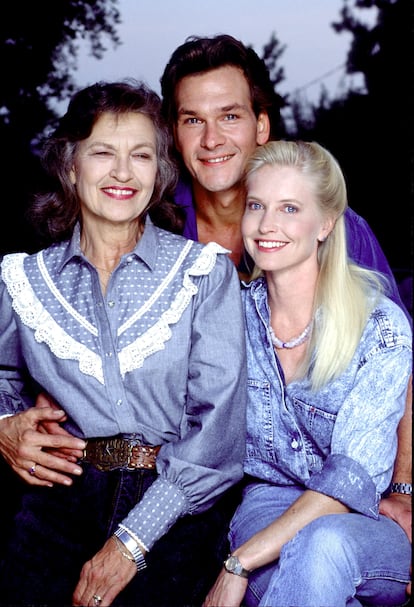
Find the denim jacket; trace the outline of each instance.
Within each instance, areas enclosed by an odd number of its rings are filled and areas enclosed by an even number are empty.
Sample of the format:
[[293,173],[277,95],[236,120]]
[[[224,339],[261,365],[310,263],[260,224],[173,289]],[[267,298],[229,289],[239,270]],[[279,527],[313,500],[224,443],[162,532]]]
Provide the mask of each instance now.
[[359,344],[347,369],[338,377],[316,392],[312,392],[308,376],[285,385],[283,372],[271,342],[266,280],[261,278],[245,286],[242,293],[245,308],[248,368],[247,448],[244,465],[245,473],[267,482],[279,485],[297,485],[326,494],[344,503],[351,509],[377,519],[379,499],[390,483],[397,446],[397,426],[404,412],[406,389],[411,369],[412,338],[410,325],[402,310],[388,298],[382,297],[369,318]]

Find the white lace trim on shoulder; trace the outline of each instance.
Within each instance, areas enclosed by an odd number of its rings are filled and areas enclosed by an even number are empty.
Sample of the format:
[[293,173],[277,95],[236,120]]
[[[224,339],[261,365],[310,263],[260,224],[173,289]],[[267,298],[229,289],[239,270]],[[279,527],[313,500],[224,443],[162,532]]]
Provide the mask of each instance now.
[[[102,361],[98,355],[74,339],[59,326],[37,297],[24,271],[25,252],[5,256],[2,263],[2,276],[12,301],[13,308],[23,323],[34,331],[35,340],[39,343],[45,343],[57,358],[78,361],[80,372],[93,377],[102,384],[104,384]],[[198,290],[191,277],[209,274],[214,267],[218,253],[226,253],[228,251],[213,241],[204,247],[191,267],[184,273],[183,284],[174,299],[170,308],[164,312],[158,321],[143,334],[119,352],[119,363],[122,376],[142,366],[146,358],[164,348],[164,344],[171,336],[170,326],[178,322],[191,300]],[[118,329],[119,335],[137,321],[168,286],[179,269],[184,259],[193,245],[192,241],[187,242],[171,270],[151,297],[140,310]],[[53,294],[66,311],[84,327],[94,335],[98,334],[97,329],[78,313],[63,297],[56,287],[47,271],[42,255],[37,254],[38,265],[43,277]]]
[[[102,364],[100,357],[82,344],[78,342],[65,332],[53,318],[36,296],[25,273],[23,264],[26,252],[6,256],[2,263],[2,275],[12,301],[13,308],[23,323],[34,331],[35,340],[39,343],[44,342],[57,357],[63,359],[78,360],[80,372],[98,379],[99,383],[104,384]],[[45,268],[42,257],[38,255],[39,268],[53,294],[71,315],[86,328],[93,329],[93,333],[97,336],[97,330],[78,314],[62,297],[53,284]]]
[[[163,313],[158,321],[141,336],[122,350],[119,354],[120,367],[122,376],[143,365],[145,358],[164,348],[164,344],[171,336],[170,325],[177,323],[197,291],[197,287],[192,281],[191,276],[208,275],[214,267],[216,262],[217,254],[228,251],[213,241],[204,247],[192,266],[184,274],[182,287],[177,294],[170,308]],[[177,262],[172,270],[160,286],[157,295],[166,287],[178,269],[192,245],[192,241],[188,242],[184,248]]]

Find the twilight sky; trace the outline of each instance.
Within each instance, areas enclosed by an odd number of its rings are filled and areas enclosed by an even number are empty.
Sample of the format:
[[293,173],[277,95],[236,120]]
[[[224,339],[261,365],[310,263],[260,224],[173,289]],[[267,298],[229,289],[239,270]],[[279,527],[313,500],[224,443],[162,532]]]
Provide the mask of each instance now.
[[[344,63],[351,38],[347,33],[337,34],[330,25],[334,21],[338,21],[343,0],[211,0],[204,2],[197,0],[118,0],[122,23],[117,29],[122,43],[115,51],[108,41],[108,49],[101,60],[92,59],[84,46],[80,52],[75,80],[79,86],[85,86],[99,80],[114,80],[130,76],[143,80],[159,93],[159,80],[165,65],[175,48],[191,35],[212,35],[220,33],[230,34],[254,48],[259,55],[273,33],[286,48],[279,63],[285,69],[285,79],[278,90],[282,94],[293,93],[297,88],[310,101],[318,101],[322,83],[332,95],[341,91],[341,87],[351,84],[341,67]],[[375,19],[375,11],[365,9],[358,12],[359,17],[371,24]],[[354,79],[352,83],[359,85],[362,81]]]

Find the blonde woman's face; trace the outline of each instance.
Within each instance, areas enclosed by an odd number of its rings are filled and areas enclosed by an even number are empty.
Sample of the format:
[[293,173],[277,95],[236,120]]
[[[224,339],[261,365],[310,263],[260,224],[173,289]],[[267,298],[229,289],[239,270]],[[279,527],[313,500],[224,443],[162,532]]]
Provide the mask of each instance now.
[[245,211],[242,222],[242,232],[246,248],[257,266],[265,271],[281,271],[297,266],[303,268],[307,265],[314,267],[317,262],[318,241],[325,239],[332,226],[332,222],[323,217],[316,200],[312,179],[303,175],[295,168],[266,165],[250,174],[247,180],[247,195]]

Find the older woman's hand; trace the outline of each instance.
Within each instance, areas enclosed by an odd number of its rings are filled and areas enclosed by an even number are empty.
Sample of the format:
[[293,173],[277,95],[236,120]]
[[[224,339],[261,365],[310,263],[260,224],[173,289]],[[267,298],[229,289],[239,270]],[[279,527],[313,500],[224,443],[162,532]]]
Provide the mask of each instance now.
[[85,563],[81,571],[80,578],[73,595],[73,606],[109,607],[116,597],[126,586],[137,573],[135,562],[127,559],[118,548],[115,539],[111,536],[106,542],[101,550],[90,560]]

